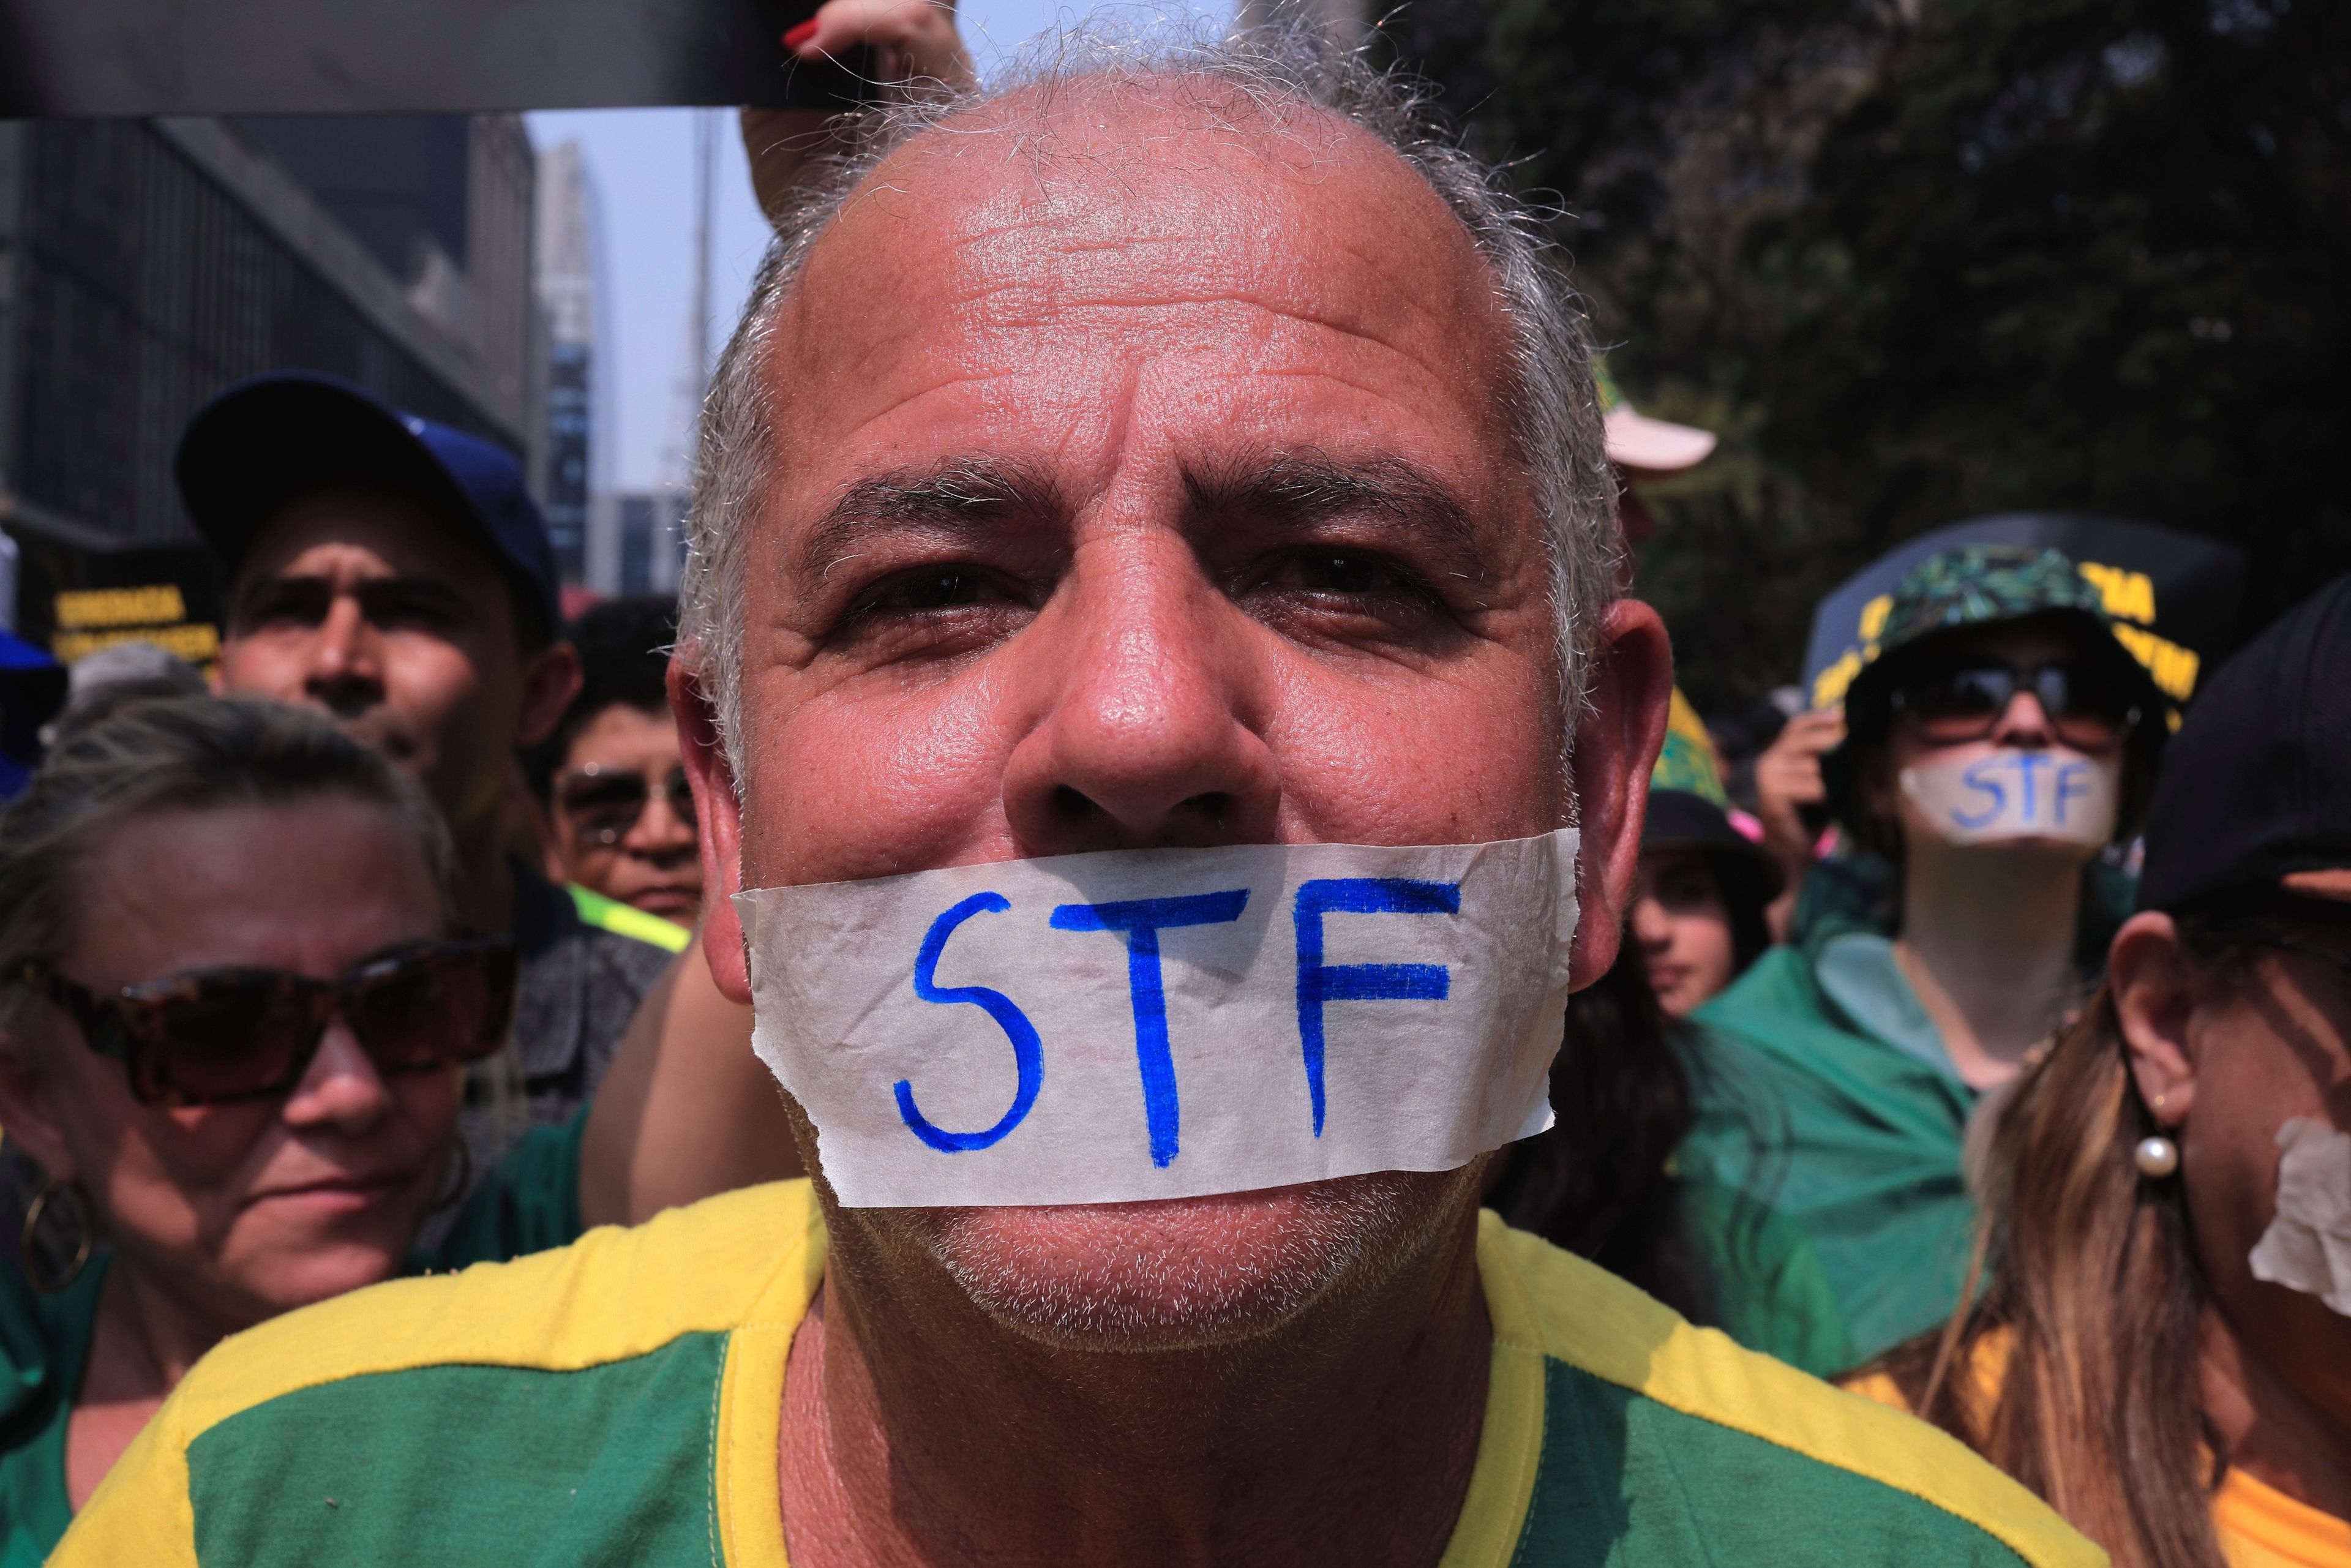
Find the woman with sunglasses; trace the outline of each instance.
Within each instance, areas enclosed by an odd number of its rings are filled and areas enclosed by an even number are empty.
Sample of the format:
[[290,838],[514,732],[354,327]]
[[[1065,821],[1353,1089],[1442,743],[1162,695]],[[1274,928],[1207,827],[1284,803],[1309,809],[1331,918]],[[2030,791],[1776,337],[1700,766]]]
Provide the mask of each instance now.
[[2262,634],[2215,674],[2173,743],[2148,815],[2140,908],[2114,938],[2103,991],[2021,1082],[1990,1145],[1985,1291],[1973,1291],[1947,1328],[1897,1348],[1854,1386],[1931,1418],[2038,1491],[2124,1568],[2351,1568],[2351,580],[2342,580]]
[[643,1218],[632,1201],[646,1141],[684,1146],[667,1105],[683,1095],[632,1056],[647,1049],[633,1032],[612,1075],[640,1089],[633,1103],[529,1133],[457,1209],[470,1177],[455,1128],[465,1067],[496,1054],[509,1035],[517,959],[508,940],[466,941],[454,930],[450,846],[437,812],[401,773],[314,716],[275,705],[201,697],[134,705],[68,732],[0,822],[0,1120],[15,1166],[37,1166],[15,1257],[0,1261],[0,1565],[37,1563],[188,1366],[221,1338],[283,1312],[420,1268],[448,1269],[569,1242],[591,1220]]
[[1807,1229],[1862,1355],[1872,1354],[1949,1316],[1965,1277],[1974,1217],[1961,1166],[1968,1125],[1980,1102],[2009,1083],[2093,981],[2112,926],[2095,876],[2100,856],[2135,817],[2165,730],[2159,697],[2149,678],[2114,637],[2099,590],[2060,553],[1979,545],[1928,559],[1907,575],[1893,594],[1876,652],[1846,694],[1846,738],[1823,763],[1833,807],[1847,837],[1891,867],[1892,894],[1877,920],[1817,917],[1693,1017],[1704,1032],[1700,1117],[1684,1155]]
[[669,924],[667,930],[637,921],[624,928],[678,948],[699,917],[703,888],[694,811],[666,692],[667,650],[675,638],[674,603],[668,598],[647,596],[595,604],[574,620],[565,635],[579,653],[583,685],[549,739],[528,754],[527,769],[549,815],[553,879],[570,884],[574,897],[607,901]]

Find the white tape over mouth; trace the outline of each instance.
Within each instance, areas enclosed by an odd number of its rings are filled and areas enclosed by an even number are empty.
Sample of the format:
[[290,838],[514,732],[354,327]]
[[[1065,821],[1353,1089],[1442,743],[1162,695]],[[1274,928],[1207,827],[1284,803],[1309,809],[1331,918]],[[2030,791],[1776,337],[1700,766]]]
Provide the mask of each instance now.
[[1529,839],[1458,846],[1261,845],[1096,853],[955,867],[871,881],[765,889],[736,895],[749,949],[757,1053],[814,1121],[823,1174],[849,1207],[1118,1203],[1254,1190],[1380,1170],[1444,1171],[1551,1125],[1547,1070],[1561,1042],[1576,912],[1574,830]]
[[2035,839],[2103,847],[2113,836],[2118,817],[2118,783],[2116,767],[2064,748],[2034,749],[2003,748],[1963,760],[1910,766],[1900,770],[1900,788],[1948,842],[1964,845]]
[[2281,1153],[2275,1217],[2248,1256],[2253,1277],[2315,1296],[2335,1312],[2351,1317],[2351,1135],[2314,1119],[2291,1118],[2281,1126],[2276,1138]]

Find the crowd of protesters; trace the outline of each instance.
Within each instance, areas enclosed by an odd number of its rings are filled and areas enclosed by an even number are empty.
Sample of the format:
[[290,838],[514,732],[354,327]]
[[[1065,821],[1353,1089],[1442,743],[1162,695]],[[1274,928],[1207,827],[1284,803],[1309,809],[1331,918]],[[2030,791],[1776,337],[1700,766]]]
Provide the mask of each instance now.
[[[2136,1568],[2351,1568],[2351,579],[2321,587],[2173,703],[2116,632],[2101,584],[2058,549],[1960,543],[1902,575],[1838,704],[1792,713],[1735,768],[1673,680],[1663,626],[1628,591],[1655,526],[1640,492],[1706,460],[1711,435],[1640,415],[1614,383],[1499,182],[1424,130],[1397,85],[1296,36],[1061,55],[983,91],[939,10],[835,0],[789,40],[812,54],[866,41],[909,86],[863,139],[815,117],[746,114],[755,179],[780,237],[712,389],[683,600],[613,600],[562,622],[547,530],[510,455],[328,377],[289,371],[225,387],[186,429],[177,482],[229,588],[217,672],[127,648],[83,661],[0,822],[0,1163],[16,1249],[0,1262],[0,1563],[1133,1562],[2125,1563]],[[1271,842],[1485,843],[1575,827],[1580,914],[1547,1130],[1461,1166],[1144,1205],[889,1209],[841,1204],[817,1127],[757,1053],[742,892],[1022,857]],[[2006,770],[2079,807],[2064,830],[1975,822],[1937,792]]]

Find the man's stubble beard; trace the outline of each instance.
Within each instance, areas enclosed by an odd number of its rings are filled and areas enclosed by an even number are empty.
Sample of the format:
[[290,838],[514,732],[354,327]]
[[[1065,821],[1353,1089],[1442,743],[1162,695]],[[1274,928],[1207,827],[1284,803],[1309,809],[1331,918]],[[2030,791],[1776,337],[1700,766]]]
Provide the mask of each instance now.
[[903,1260],[942,1270],[960,1293],[998,1325],[1048,1348],[1102,1354],[1210,1350],[1273,1335],[1310,1312],[1343,1308],[1346,1299],[1376,1297],[1383,1285],[1441,1248],[1478,1199],[1489,1161],[1480,1159],[1459,1170],[1441,1173],[1385,1172],[1268,1191],[1162,1202],[1023,1208],[963,1208],[869,1211],[875,1239]]

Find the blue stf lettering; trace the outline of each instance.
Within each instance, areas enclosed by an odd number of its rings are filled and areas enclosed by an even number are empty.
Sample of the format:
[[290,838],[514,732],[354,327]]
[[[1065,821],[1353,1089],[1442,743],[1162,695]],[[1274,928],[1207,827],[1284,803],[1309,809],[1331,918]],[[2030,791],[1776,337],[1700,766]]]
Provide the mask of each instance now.
[[961,901],[934,920],[921,945],[914,971],[914,989],[923,1001],[945,1005],[966,1004],[980,1007],[1001,1029],[1013,1047],[1017,1076],[1016,1092],[1008,1112],[991,1128],[971,1133],[949,1132],[935,1125],[917,1109],[909,1081],[901,1079],[893,1087],[902,1121],[925,1144],[946,1154],[988,1148],[1013,1130],[1031,1110],[1041,1087],[1041,1044],[1037,1031],[1019,1007],[1001,993],[983,986],[941,988],[935,983],[935,968],[949,937],[961,924],[980,912],[1003,912],[1010,907],[1008,899],[994,892],[979,892]]
[[1990,770],[1998,765],[1994,759],[1981,759],[1969,766],[1961,774],[1961,784],[1967,789],[1991,797],[1991,805],[1980,814],[1971,815],[1956,808],[1952,810],[1952,821],[1961,829],[1972,831],[1987,826],[1997,819],[2006,808],[2008,796],[2005,788]]
[[1151,1155],[1155,1166],[1166,1167],[1179,1153],[1180,1110],[1168,1033],[1158,936],[1162,930],[1235,921],[1245,907],[1248,891],[1239,889],[1207,894],[1056,907],[1049,922],[1054,929],[1075,931],[1114,931],[1121,935],[1127,949],[1131,1003]]
[[2088,781],[2092,765],[2084,760],[2069,760],[2059,768],[2055,776],[2054,797],[2054,821],[2060,828],[2066,824],[2070,800],[2088,797],[2093,791]]
[[1459,914],[1460,884],[1385,878],[1313,879],[1300,885],[1293,908],[1297,957],[1296,1004],[1315,1136],[1321,1136],[1325,1121],[1325,1005],[1331,1001],[1387,999],[1443,1000],[1449,995],[1449,974],[1446,966],[1423,964],[1365,964],[1330,966],[1323,964],[1323,916],[1330,913],[1371,914]]
[[2026,750],[2017,754],[2015,765],[2021,782],[2021,813],[2023,822],[2029,825],[2040,821],[2035,769],[2051,765],[2052,760],[2044,752]]

